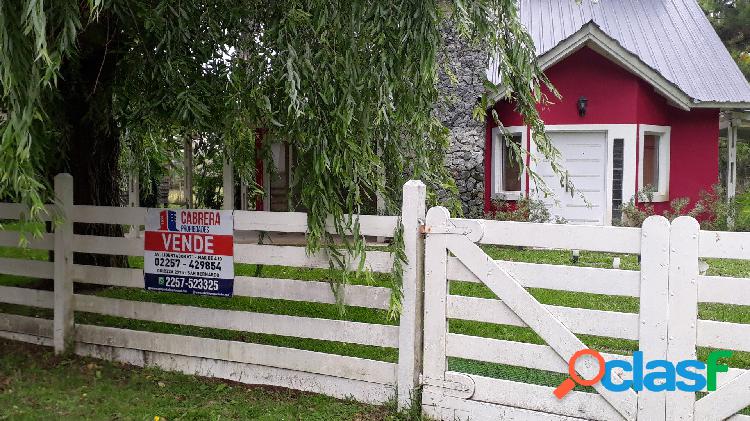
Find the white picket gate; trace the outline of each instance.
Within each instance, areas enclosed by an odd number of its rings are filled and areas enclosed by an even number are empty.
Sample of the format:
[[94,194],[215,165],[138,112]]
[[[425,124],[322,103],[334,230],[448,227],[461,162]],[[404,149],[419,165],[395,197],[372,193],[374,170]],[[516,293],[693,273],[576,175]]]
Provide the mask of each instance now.
[[[568,373],[567,362],[575,352],[587,348],[575,335],[584,334],[638,341],[645,360],[666,359],[673,361],[696,358],[696,346],[745,351],[750,351],[750,325],[697,319],[698,301],[750,305],[750,279],[698,276],[698,257],[750,258],[750,233],[700,232],[697,221],[683,216],[670,224],[664,217],[650,217],[641,229],[451,219],[446,209],[438,207],[429,210],[426,221],[424,353],[422,402],[424,413],[441,420],[555,419],[634,420],[695,420],[746,419],[750,417],[734,414],[750,404],[750,371],[732,369],[718,378],[719,389],[696,402],[695,393],[673,392],[613,392],[595,384],[596,393],[573,391],[559,401],[553,394],[554,388],[451,371],[447,362],[450,357],[563,373]],[[561,249],[577,249],[642,255],[640,273],[635,271],[494,261],[475,243]],[[527,292],[528,287],[640,298],[640,314],[542,305]],[[449,318],[531,328],[547,345],[540,345],[451,333],[448,327]],[[498,299],[476,298],[449,294],[450,280],[483,283]],[[576,369],[583,379],[594,378],[600,367],[593,358],[579,360]],[[623,355],[603,354],[605,359],[632,359]]]
[[[553,419],[638,420],[750,420],[750,416],[735,414],[750,404],[750,372],[738,368],[719,374],[719,389],[698,400],[693,393],[611,392],[595,385],[596,393],[573,391],[560,401],[552,393],[553,387],[458,372],[449,367],[449,357],[566,374],[569,356],[586,347],[575,335],[589,335],[637,341],[645,359],[694,359],[698,347],[750,352],[750,325],[698,319],[698,303],[716,303],[750,306],[750,279],[699,275],[698,258],[750,259],[750,233],[701,232],[695,219],[683,217],[671,223],[661,217],[648,218],[642,229],[505,222],[451,218],[445,209],[437,207],[425,213],[425,186],[419,182],[406,183],[401,219],[408,262],[403,274],[404,300],[399,325],[390,325],[117,299],[73,292],[73,282],[142,289],[142,270],[73,264],[73,252],[142,256],[143,238],[74,235],[73,222],[128,225],[142,225],[146,209],[83,206],[73,204],[71,177],[62,174],[54,180],[59,206],[69,218],[52,232],[30,242],[30,248],[55,251],[55,262],[0,258],[0,273],[55,280],[54,291],[0,285],[0,302],[54,310],[54,318],[48,319],[0,313],[0,336],[52,346],[59,351],[72,347],[79,354],[256,384],[276,385],[379,404],[397,395],[401,407],[409,406],[415,388],[422,386],[422,411],[441,420]],[[284,347],[77,323],[73,311],[147,321],[383,347],[399,350],[396,363]],[[641,271],[525,263],[492,260],[477,244],[621,253],[641,256]],[[335,300],[326,282],[236,276],[234,295],[329,304]],[[298,267],[328,268],[328,257],[322,254],[308,255],[302,247],[235,243],[235,262]],[[540,304],[525,289],[531,288],[638,298],[638,314]],[[234,211],[236,231],[306,232],[306,214]],[[545,345],[473,336],[450,331],[450,319],[529,328],[544,340]],[[352,285],[344,293],[347,305],[386,310],[392,291],[382,287]],[[400,217],[361,215],[361,235],[392,237]],[[499,300],[452,294],[449,287],[452,280],[485,284]],[[390,272],[393,257],[384,251],[369,251],[366,266],[374,272]],[[0,220],[18,218],[25,208],[16,204],[0,204]],[[0,247],[16,247],[19,239],[17,231],[0,231]],[[583,359],[577,368],[583,378],[590,378],[598,367]],[[630,360],[629,356],[603,353],[604,358]]]

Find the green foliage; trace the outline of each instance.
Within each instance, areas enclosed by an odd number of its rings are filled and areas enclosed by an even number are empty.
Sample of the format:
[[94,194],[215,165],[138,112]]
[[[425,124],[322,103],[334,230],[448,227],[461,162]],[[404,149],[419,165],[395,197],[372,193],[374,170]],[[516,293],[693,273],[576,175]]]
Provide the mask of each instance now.
[[701,6],[711,22],[719,36],[727,47],[730,53],[746,77],[750,79],[750,0],[699,0]]
[[[359,213],[376,191],[382,192],[391,211],[398,208],[401,185],[409,178],[423,179],[431,191],[455,191],[455,186],[443,163],[449,140],[446,130],[431,112],[437,100],[437,53],[442,43],[438,27],[444,22],[455,27],[462,38],[482,46],[500,65],[497,71],[532,131],[538,149],[561,172],[555,158],[558,154],[547,138],[536,105],[547,100],[542,86],[555,93],[538,66],[532,40],[521,25],[515,0],[345,1],[208,0],[199,2],[175,2],[167,0],[89,0],[85,2],[23,0],[0,3],[0,79],[4,91],[0,102],[8,117],[0,126],[0,195],[32,205],[33,217],[49,195],[46,168],[66,151],[60,135],[66,128],[57,110],[65,110],[55,83],[61,73],[114,63],[114,74],[93,87],[112,93],[109,99],[100,95],[93,121],[114,122],[124,138],[116,139],[130,151],[125,164],[140,171],[142,180],[150,179],[184,135],[211,144],[212,164],[230,156],[240,179],[254,188],[257,159],[268,158],[271,144],[285,141],[295,152],[294,187],[309,216],[308,251],[328,250],[332,267],[363,266],[365,247],[356,219],[347,216]],[[75,46],[90,43],[104,46],[100,64],[80,63]],[[487,85],[489,91],[478,104],[474,116],[484,119],[497,87]],[[330,215],[337,234],[352,234],[341,251],[325,228]],[[211,174],[202,194],[206,205],[217,202]],[[101,139],[89,139],[91,148],[99,148]],[[261,150],[255,148],[259,136],[263,139]],[[104,27],[107,31],[88,31],[93,27]],[[347,282],[347,274],[333,285]]]
[[[519,200],[511,202],[500,200],[493,200],[492,204],[494,210],[485,214],[485,219],[492,219],[502,221],[527,222],[544,223],[553,221],[552,216],[546,204],[541,200],[522,195]],[[564,219],[555,216],[554,223],[565,223]]]

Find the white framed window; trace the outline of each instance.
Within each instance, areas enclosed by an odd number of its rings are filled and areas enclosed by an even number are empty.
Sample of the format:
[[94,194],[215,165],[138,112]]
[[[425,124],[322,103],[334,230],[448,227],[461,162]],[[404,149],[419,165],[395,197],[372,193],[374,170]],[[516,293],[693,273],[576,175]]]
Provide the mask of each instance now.
[[493,128],[492,133],[492,197],[497,199],[506,200],[517,200],[520,198],[525,185],[525,170],[523,166],[519,164],[511,154],[512,142],[519,147],[522,151],[526,151],[527,145],[527,131],[525,126],[512,126],[504,128],[505,135],[500,127]]
[[670,146],[670,134],[671,128],[667,126],[639,125],[639,153],[638,176],[638,185],[639,191],[647,187],[653,192],[652,202],[664,202],[669,201]]

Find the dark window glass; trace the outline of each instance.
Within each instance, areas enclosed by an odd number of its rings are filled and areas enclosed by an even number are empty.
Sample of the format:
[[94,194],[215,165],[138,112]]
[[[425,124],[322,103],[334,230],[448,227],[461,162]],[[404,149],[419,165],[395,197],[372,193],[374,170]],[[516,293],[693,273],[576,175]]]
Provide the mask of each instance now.
[[521,168],[515,157],[511,152],[510,142],[513,142],[519,149],[521,145],[521,135],[517,134],[503,139],[503,174],[502,178],[503,182],[502,191],[521,191],[521,182],[520,178],[521,172]]

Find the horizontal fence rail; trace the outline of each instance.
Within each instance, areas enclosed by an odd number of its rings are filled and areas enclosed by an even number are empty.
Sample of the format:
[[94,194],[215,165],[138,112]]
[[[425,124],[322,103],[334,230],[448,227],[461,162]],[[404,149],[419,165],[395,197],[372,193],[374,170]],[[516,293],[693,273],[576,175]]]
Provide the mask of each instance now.
[[[495,262],[514,276],[524,286],[528,288],[541,288],[565,291],[634,297],[638,297],[640,293],[640,272],[610,269],[516,262],[497,260]],[[447,273],[448,279],[467,282],[480,283],[479,279],[458,259],[454,257],[449,257],[447,263]]]
[[197,307],[125,300],[85,295],[75,295],[75,310],[80,311],[140,320],[201,327],[286,336],[387,347],[398,347],[398,327],[329,319],[318,319],[314,318]]
[[[575,249],[618,253],[635,254],[640,254],[640,230],[635,228],[539,223],[516,222],[485,220],[480,220],[485,227],[484,234],[478,243],[496,245],[534,247],[553,249]],[[477,221],[458,218],[451,218],[458,224]]]

